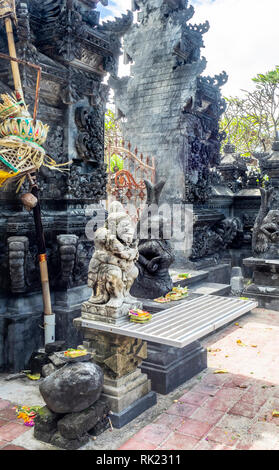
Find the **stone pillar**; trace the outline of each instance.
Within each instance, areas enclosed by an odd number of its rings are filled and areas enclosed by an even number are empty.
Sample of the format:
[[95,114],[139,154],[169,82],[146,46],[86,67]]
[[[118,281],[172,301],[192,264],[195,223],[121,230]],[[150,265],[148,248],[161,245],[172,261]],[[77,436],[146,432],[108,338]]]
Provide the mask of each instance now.
[[259,304],[259,307],[279,311],[279,259],[270,260],[253,257],[242,260],[244,265],[253,271],[252,283],[245,287],[244,294],[246,297],[255,298]]
[[[98,331],[88,328],[82,328],[85,340],[83,344],[93,355],[94,361],[101,366],[104,372],[104,381],[103,396],[109,403],[112,414],[111,418],[113,426],[117,428],[121,428],[149,408],[157,403],[156,394],[151,391],[151,383],[146,374],[142,373],[139,367],[143,360],[147,358],[147,343],[138,339]],[[75,320],[77,328],[79,320]]]
[[268,175],[271,186],[267,189],[260,188],[261,194],[261,206],[253,230],[252,247],[254,256],[243,260],[243,264],[252,271],[252,283],[246,286],[244,293],[247,297],[256,298],[260,307],[279,311],[279,236],[278,238],[279,229],[279,139],[274,142],[271,155],[265,159],[262,165]]

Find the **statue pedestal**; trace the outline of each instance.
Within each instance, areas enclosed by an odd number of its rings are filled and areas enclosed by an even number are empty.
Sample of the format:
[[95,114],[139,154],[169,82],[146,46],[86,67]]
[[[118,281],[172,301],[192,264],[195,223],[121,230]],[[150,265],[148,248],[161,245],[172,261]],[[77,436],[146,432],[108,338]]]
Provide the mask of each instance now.
[[[92,352],[94,361],[101,366],[104,372],[105,376],[103,392],[103,396],[109,404],[112,413],[111,418],[112,423],[115,428],[120,428],[127,424],[149,408],[156,404],[157,400],[156,393],[151,391],[151,383],[146,374],[142,373],[139,367],[144,359],[147,357],[147,343],[139,339],[98,331],[90,328],[83,327],[82,330],[85,338],[84,345],[86,349]],[[79,328],[78,320],[75,320],[76,326]]]
[[[202,371],[207,368],[207,351],[201,345],[199,341],[196,341],[191,344],[183,348],[178,348],[151,342],[147,342],[147,359],[144,360],[141,367],[142,372],[146,373],[151,382],[151,387],[153,391],[161,394],[166,395],[191,378]],[[170,303],[160,304],[150,300],[139,299],[143,302],[143,310],[148,310],[154,315],[159,314],[163,311],[170,308]],[[176,305],[182,304],[199,297],[197,294],[190,294],[187,298],[173,303]]]
[[134,372],[130,373],[119,379],[113,379],[106,376],[104,382],[103,396],[110,404],[111,412],[112,410],[111,420],[114,427],[120,428],[127,424],[149,408],[156,404],[157,400],[156,394],[151,391],[151,383],[146,374],[141,373],[140,369],[137,368]]
[[279,311],[279,259],[265,259],[252,257],[243,260],[243,265],[253,270],[253,282],[245,288],[243,295],[254,298],[258,301],[259,307]]
[[89,300],[89,301],[83,303],[81,311],[82,318],[89,320],[98,321],[107,323],[116,324],[124,317],[128,316],[130,310],[134,308],[142,309],[142,303],[136,300],[130,302],[126,297],[123,303],[120,307],[109,307],[107,304],[105,305],[100,304],[100,305],[95,304]]
[[164,395],[166,395],[200,372],[207,368],[207,352],[201,345],[199,341],[196,341],[191,344],[181,349],[148,342],[148,355],[147,360],[143,361],[141,368],[142,372],[146,373],[151,381],[151,386],[152,390]]

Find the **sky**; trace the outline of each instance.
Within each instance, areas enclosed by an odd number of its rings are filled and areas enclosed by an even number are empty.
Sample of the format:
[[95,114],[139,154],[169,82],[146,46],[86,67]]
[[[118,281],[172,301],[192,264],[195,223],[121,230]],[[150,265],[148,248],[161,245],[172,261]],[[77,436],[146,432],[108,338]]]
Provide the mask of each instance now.
[[[265,73],[275,68],[279,63],[279,0],[193,0],[188,2],[195,7],[195,14],[189,23],[196,24],[209,20],[210,30],[204,36],[205,49],[200,52],[207,60],[207,68],[203,74],[213,76],[225,70],[229,76],[227,84],[222,87],[223,96],[241,96],[243,90],[253,90],[254,84],[251,79],[259,73]],[[126,13],[131,7],[131,0],[110,0],[107,7],[97,7],[101,12],[101,18],[105,20]],[[129,69],[120,63],[120,75],[129,75]]]

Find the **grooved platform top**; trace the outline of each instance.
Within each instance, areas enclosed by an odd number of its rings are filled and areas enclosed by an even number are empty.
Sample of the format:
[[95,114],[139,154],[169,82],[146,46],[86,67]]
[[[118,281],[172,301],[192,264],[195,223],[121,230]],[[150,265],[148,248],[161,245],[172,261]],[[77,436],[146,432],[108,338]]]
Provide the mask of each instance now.
[[209,333],[230,322],[257,307],[258,303],[253,300],[242,300],[238,298],[229,298],[210,295],[205,295],[157,313],[153,315],[152,322],[145,324],[140,324],[130,323],[126,317],[116,325],[88,320],[81,318],[77,319],[80,327],[92,329],[137,338],[174,347],[182,348],[196,340],[200,339]]

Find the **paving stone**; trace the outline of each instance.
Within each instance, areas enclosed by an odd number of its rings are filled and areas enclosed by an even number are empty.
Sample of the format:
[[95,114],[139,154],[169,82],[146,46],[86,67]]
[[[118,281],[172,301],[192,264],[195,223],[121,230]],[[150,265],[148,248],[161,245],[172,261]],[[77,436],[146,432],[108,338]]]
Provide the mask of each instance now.
[[156,445],[147,442],[141,441],[137,441],[137,440],[133,438],[131,439],[130,439],[117,450],[154,450],[156,447]]
[[245,417],[250,418],[254,418],[257,414],[261,408],[261,404],[249,403],[247,401],[243,401],[243,399],[238,402],[229,410],[229,414],[231,414]]
[[217,424],[218,421],[224,416],[224,412],[222,411],[215,410],[211,409],[209,414],[208,409],[204,408],[199,408],[192,414],[191,418],[196,420],[210,424]]
[[208,440],[229,446],[233,446],[236,445],[239,439],[237,437],[235,432],[231,432],[221,427],[217,426],[206,436]]
[[229,450],[229,451],[233,450],[232,447],[231,447],[221,444],[215,443],[217,442],[209,441],[204,439],[200,441],[200,442],[195,448],[194,450],[196,451],[200,450],[202,451],[206,451],[215,450],[213,451],[220,450]]
[[194,447],[198,444],[199,440],[199,439],[191,436],[187,436],[183,434],[176,432],[175,431],[159,448],[159,450],[193,450]]
[[28,430],[28,428],[19,424],[15,423],[9,423],[0,427],[0,438],[1,442],[3,440],[9,442],[15,439],[22,434]]
[[158,417],[155,421],[156,424],[161,424],[166,426],[173,431],[175,430],[184,422],[185,418],[173,415],[167,414],[168,413],[164,413]]
[[178,416],[183,417],[190,417],[194,412],[197,408],[197,406],[191,405],[187,403],[176,403],[170,407],[166,412],[169,414]]
[[181,397],[179,398],[179,402],[183,402],[188,403],[194,405],[199,405],[199,406],[206,402],[208,398],[208,396],[206,395],[190,391],[191,392],[188,392]]
[[135,439],[140,442],[142,440],[158,446],[170,435],[171,431],[171,429],[165,425],[156,423],[154,423],[147,426],[146,426],[134,436],[134,440]]
[[[209,371],[199,376],[194,387],[186,387],[183,395],[160,416],[156,418],[155,423],[166,425],[173,433],[159,446],[160,450],[182,449],[207,450],[279,450],[279,418],[272,417],[272,409],[279,409],[279,382],[278,378],[277,355],[273,353],[273,345],[277,346],[278,336],[278,328],[270,330],[266,325],[269,320],[264,310],[255,317],[260,320],[257,324],[254,315],[249,316],[247,325],[242,320],[243,328],[235,326],[215,335],[214,340],[210,339],[210,348],[223,350],[215,356],[209,355]],[[228,374],[213,374],[214,370],[223,368],[228,370]],[[182,434],[186,437],[197,439],[196,443],[193,448],[193,441],[183,441]],[[236,342],[239,337],[248,347],[239,347]],[[279,326],[279,319],[278,314],[271,319]],[[270,344],[270,351],[266,351],[266,344]],[[148,435],[147,429],[144,433],[146,439]],[[250,347],[255,343],[259,348]],[[131,450],[133,444],[131,440],[130,445]],[[232,357],[225,358],[226,354]]]
[[246,434],[249,431],[253,424],[253,420],[242,416],[238,416],[231,414],[227,414],[220,420],[217,427],[221,427],[241,435],[242,436]]
[[11,444],[7,445],[4,447],[0,449],[2,450],[13,451],[22,450],[26,451],[26,449],[22,447]]
[[11,406],[11,403],[10,402],[6,400],[0,399],[0,410],[4,409]]
[[214,410],[226,412],[232,407],[236,400],[235,399],[231,399],[227,400],[225,398],[215,397],[209,397],[207,401],[203,404],[203,407],[209,411],[207,412],[211,412],[211,410]]
[[220,387],[215,385],[210,385],[203,382],[196,386],[191,390],[192,392],[206,395],[211,396],[211,395],[215,395],[220,389]]
[[0,420],[3,419],[9,420],[12,421],[16,421],[17,419],[17,414],[15,408],[14,410],[14,406],[10,406],[0,411]]
[[185,418],[185,422],[180,426],[177,428],[177,432],[182,434],[189,435],[199,438],[201,438],[206,434],[208,433],[211,428],[212,428],[213,424],[206,423],[190,418],[191,419]]

